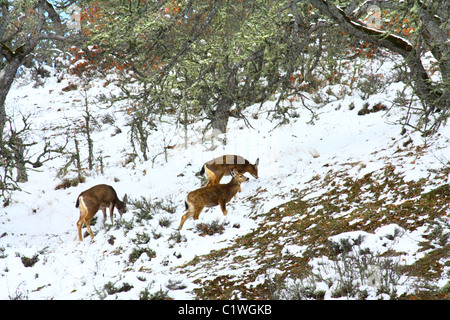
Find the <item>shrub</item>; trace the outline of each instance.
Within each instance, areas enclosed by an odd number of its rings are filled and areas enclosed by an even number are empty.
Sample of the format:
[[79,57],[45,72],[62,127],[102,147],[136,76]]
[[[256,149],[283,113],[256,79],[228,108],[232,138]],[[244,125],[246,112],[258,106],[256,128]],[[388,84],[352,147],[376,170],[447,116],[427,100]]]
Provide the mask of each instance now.
[[38,256],[36,253],[32,258],[24,257],[26,256],[21,256],[21,260],[24,266],[27,267],[31,267],[35,265],[39,260]]
[[142,300],[171,300],[172,298],[168,295],[168,291],[167,290],[165,291],[161,288],[157,291],[153,293],[150,293],[149,287],[151,287],[151,284],[150,286],[145,288],[144,290],[140,292],[139,299]]
[[170,235],[168,241],[170,242],[168,243],[174,243],[170,246],[173,247],[173,244],[177,243],[186,242],[187,240],[185,236],[181,235],[180,231],[175,231],[177,232],[174,232]]
[[213,222],[209,223],[201,223],[197,224],[196,229],[202,237],[203,236],[208,235],[221,234],[224,232],[225,228],[228,224],[229,223],[222,223],[221,224],[219,220],[214,220]]
[[134,248],[132,252],[130,253],[129,258],[129,262],[134,263],[140,258],[143,253],[146,253],[149,259],[150,260],[156,256],[156,252],[149,248]]
[[137,233],[136,235],[136,239],[132,239],[132,242],[135,244],[139,245],[143,244],[147,244],[150,240],[150,236],[148,234],[144,233]]
[[110,295],[121,292],[126,292],[130,291],[133,287],[133,286],[127,283],[123,283],[121,287],[117,288],[114,286],[116,285],[111,282],[108,282],[108,283],[104,285],[104,290]]
[[165,217],[161,217],[159,220],[159,225],[162,227],[166,227],[166,228],[170,227],[171,223],[172,225],[172,220],[169,218]]
[[154,211],[154,207],[151,201],[151,199],[147,199],[143,196],[139,199],[130,201],[130,204],[134,206],[136,210],[135,210],[134,214],[137,218],[137,222],[141,223],[144,220],[149,220],[153,219]]

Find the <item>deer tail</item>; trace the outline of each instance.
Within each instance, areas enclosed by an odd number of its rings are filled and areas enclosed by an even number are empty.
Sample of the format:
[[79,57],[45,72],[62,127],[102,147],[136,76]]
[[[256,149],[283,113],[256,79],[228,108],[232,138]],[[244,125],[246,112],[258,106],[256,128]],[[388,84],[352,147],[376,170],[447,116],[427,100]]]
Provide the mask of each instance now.
[[201,169],[196,175],[197,176],[203,176],[205,173],[205,165],[203,165]]

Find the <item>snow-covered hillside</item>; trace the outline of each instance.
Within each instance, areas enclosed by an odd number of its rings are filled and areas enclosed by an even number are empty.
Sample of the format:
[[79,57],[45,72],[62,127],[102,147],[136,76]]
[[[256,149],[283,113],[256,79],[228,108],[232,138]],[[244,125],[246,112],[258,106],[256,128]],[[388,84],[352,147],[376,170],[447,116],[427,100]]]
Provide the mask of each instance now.
[[[228,247],[265,222],[263,214],[293,198],[293,190],[304,191],[304,200],[315,198],[328,191],[318,180],[331,171],[345,171],[347,176],[357,179],[390,165],[408,181],[416,181],[422,178],[434,178],[439,170],[450,166],[450,126],[443,127],[438,135],[426,139],[411,130],[402,136],[399,121],[406,113],[399,108],[389,108],[398,90],[402,90],[403,84],[394,82],[385,92],[373,95],[364,101],[355,90],[343,96],[341,85],[322,88],[319,93],[328,96],[329,101],[314,105],[315,117],[298,102],[293,102],[297,116],[282,126],[267,113],[273,106],[274,102],[253,106],[244,111],[252,127],[237,119],[230,119],[227,134],[211,138],[211,132],[202,133],[207,122],[200,121],[189,126],[186,146],[184,128],[171,116],[163,117],[149,137],[149,160],[144,162],[139,157],[129,161],[132,150],[128,133],[126,102],[112,104],[99,98],[121,94],[107,78],[91,82],[88,89],[62,90],[78,80],[67,76],[59,83],[56,76],[46,78],[44,85],[35,87],[28,72],[16,80],[7,100],[7,114],[14,116],[17,127],[21,126],[21,115],[29,116],[31,127],[29,141],[40,142],[31,148],[31,153],[40,154],[46,140],[55,145],[63,145],[69,136],[67,148],[74,150],[74,135],[79,139],[82,161],[87,157],[86,138],[80,131],[87,100],[89,109],[96,121],[92,133],[95,163],[95,170],[85,172],[87,181],[74,187],[55,189],[63,180],[56,175],[68,163],[69,155],[60,156],[29,172],[29,181],[20,185],[21,191],[15,192],[9,205],[0,209],[0,299],[135,299],[160,296],[176,299],[194,299],[200,281],[212,280],[221,275],[239,275],[257,268],[260,251],[245,249],[235,252],[235,256],[254,262],[240,265],[238,260],[229,259],[205,268],[188,265],[192,260],[216,250]],[[196,175],[204,162],[223,154],[238,154],[253,162],[259,157],[259,179],[250,178],[242,187],[242,192],[228,204],[228,216],[224,217],[218,207],[203,210],[198,221],[187,220],[182,231],[177,230],[184,208],[184,200],[188,192],[201,186],[201,181]],[[114,187],[121,199],[125,193],[133,200],[145,200],[153,205],[150,217],[139,219],[133,206],[120,218],[116,210],[114,225],[107,220],[104,228],[102,213],[97,213],[97,223],[92,226],[95,236],[93,242],[86,234],[83,242],[78,241],[76,225],[79,213],[74,204],[79,193],[98,183],[107,183]],[[425,226],[410,231],[389,221],[372,233],[359,230],[355,220],[355,231],[330,235],[330,241],[338,242],[343,238],[352,240],[362,235],[361,247],[369,247],[373,252],[384,253],[388,249],[401,251],[404,264],[412,263],[422,255],[418,246],[429,228]],[[224,224],[224,232],[205,236],[195,228],[197,224],[217,221]],[[285,235],[278,240],[285,243],[285,253],[302,257],[306,249]],[[334,268],[326,267],[330,260],[326,257],[311,258],[311,268],[320,268],[331,280]],[[389,109],[361,116],[357,113],[367,101],[370,106],[383,102]],[[446,258],[442,263],[445,269],[436,285],[443,287],[450,278]],[[396,229],[403,231],[394,243],[387,245],[386,235]],[[402,282],[401,293],[415,292],[411,278]],[[450,233],[450,222],[445,216],[438,219],[445,233]],[[324,280],[318,285],[328,298],[333,298]],[[256,286],[265,281],[266,277],[260,277],[246,286]],[[26,266],[22,258],[36,258],[33,266]],[[450,182],[441,174],[436,186]],[[73,164],[66,178],[76,178]],[[278,272],[275,267],[267,271],[267,278]],[[368,298],[380,298],[375,291]],[[285,217],[282,223],[289,224],[291,220]],[[388,74],[391,70],[387,67],[381,73]],[[385,190],[387,200],[390,190]]]

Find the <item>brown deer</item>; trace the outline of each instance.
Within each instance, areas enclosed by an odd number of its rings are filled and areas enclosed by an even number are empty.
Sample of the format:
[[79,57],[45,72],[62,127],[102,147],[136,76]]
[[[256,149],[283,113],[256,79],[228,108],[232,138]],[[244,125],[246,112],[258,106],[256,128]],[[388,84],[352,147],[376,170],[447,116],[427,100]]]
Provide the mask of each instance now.
[[254,178],[258,179],[258,171],[259,157],[256,161],[255,164],[251,164],[248,160],[240,156],[234,155],[223,155],[223,156],[213,159],[205,163],[199,173],[201,175],[207,174],[207,178],[208,180],[206,186],[218,184],[224,175],[229,175],[232,170],[234,170],[239,173],[243,174],[247,172],[251,174]]
[[185,201],[186,213],[182,216],[179,228],[180,231],[188,218],[193,217],[196,221],[199,217],[199,215],[204,207],[211,207],[219,205],[224,215],[227,215],[226,205],[237,193],[241,191],[241,183],[247,181],[249,178],[233,170],[230,173],[232,177],[231,181],[226,184],[217,184],[203,187],[190,192],[187,196]]
[[126,212],[127,195],[126,194],[121,202],[118,198],[116,192],[111,186],[104,184],[100,184],[82,192],[78,197],[76,203],[76,208],[80,208],[80,217],[77,223],[78,234],[80,242],[83,240],[81,232],[82,225],[85,224],[92,239],[95,238],[90,227],[90,222],[99,209],[102,209],[105,221],[106,219],[106,208],[109,208],[111,223],[113,223],[113,211],[115,206],[121,215]]

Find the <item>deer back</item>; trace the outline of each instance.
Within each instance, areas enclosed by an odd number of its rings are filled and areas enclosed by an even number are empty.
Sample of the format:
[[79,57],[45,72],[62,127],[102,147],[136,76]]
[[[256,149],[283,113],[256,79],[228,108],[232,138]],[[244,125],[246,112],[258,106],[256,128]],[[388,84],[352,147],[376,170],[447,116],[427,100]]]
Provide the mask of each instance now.
[[81,196],[85,202],[88,201],[91,203],[95,202],[98,203],[99,207],[108,207],[111,202],[115,204],[118,199],[117,195],[115,191],[111,186],[104,184],[100,184],[84,191],[78,196],[78,200]]
[[256,160],[255,164],[251,164],[249,161],[242,157],[237,155],[223,155],[223,156],[213,159],[209,161],[204,164],[204,171],[206,171],[208,175],[211,179],[213,184],[219,183],[221,178],[225,175],[229,175],[234,169],[237,172],[242,174],[247,172],[251,174],[254,178],[258,178],[258,169],[259,159]]
[[122,214],[126,211],[126,207],[127,195],[124,196],[124,200],[122,202],[117,196],[117,194],[113,187],[105,184],[100,184],[84,191],[78,196],[76,204],[77,209],[79,207],[79,203],[80,197],[82,198],[84,203],[87,208],[91,208],[92,211],[97,211],[98,209],[110,207],[112,203],[112,205],[117,208],[120,214]]

